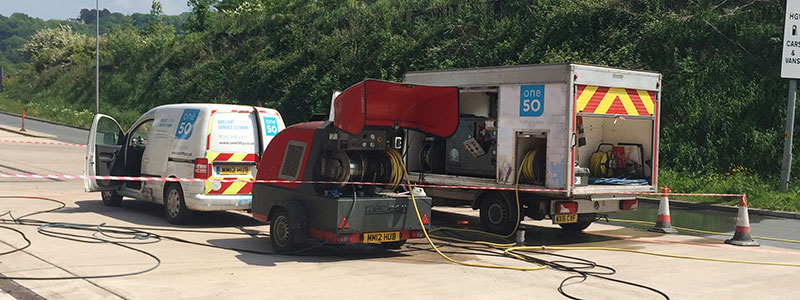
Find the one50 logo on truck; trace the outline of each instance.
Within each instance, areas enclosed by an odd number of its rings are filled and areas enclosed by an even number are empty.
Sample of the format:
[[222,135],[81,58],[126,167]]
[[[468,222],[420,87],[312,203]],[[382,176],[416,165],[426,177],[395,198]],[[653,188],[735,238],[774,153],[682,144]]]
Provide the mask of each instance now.
[[520,116],[531,117],[537,117],[542,115],[544,110],[544,103],[545,89],[544,85],[522,85],[520,91]]
[[199,113],[199,109],[185,109],[178,124],[175,136],[176,139],[188,139],[192,136],[193,129]]

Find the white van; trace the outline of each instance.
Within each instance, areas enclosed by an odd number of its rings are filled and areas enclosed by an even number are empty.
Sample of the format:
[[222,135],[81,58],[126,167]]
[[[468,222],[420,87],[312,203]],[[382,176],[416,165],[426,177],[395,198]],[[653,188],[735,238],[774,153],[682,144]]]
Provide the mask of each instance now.
[[[154,108],[140,117],[126,133],[117,121],[107,115],[97,114],[93,121],[87,145],[84,174],[90,176],[113,175],[170,178],[227,179],[254,179],[260,156],[273,137],[286,127],[280,115],[275,109],[238,105],[216,104],[171,104]],[[114,181],[87,179],[83,182],[87,192],[101,191],[104,204],[110,206],[119,206],[123,196],[164,204],[167,218],[171,223],[179,224],[187,221],[192,211],[213,211],[235,209],[251,209],[252,183],[240,182],[227,183],[215,182]]]

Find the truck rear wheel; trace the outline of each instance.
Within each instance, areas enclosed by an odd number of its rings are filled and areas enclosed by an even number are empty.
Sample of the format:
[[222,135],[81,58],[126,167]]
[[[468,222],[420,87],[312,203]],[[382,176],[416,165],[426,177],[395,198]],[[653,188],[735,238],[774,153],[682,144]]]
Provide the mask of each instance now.
[[598,214],[581,214],[578,216],[578,220],[576,223],[558,224],[564,231],[571,232],[580,232],[584,230],[590,226],[595,220]]
[[295,239],[296,232],[291,227],[291,221],[288,212],[282,208],[278,208],[272,215],[270,219],[270,240],[275,251],[277,253],[281,254],[290,252],[294,250],[296,246]]
[[510,203],[508,199],[502,194],[498,192],[495,192],[484,195],[482,198],[480,208],[480,219],[482,228],[486,231],[489,232],[502,235],[510,235],[516,226],[517,222],[522,220],[517,220],[517,216],[516,203]]

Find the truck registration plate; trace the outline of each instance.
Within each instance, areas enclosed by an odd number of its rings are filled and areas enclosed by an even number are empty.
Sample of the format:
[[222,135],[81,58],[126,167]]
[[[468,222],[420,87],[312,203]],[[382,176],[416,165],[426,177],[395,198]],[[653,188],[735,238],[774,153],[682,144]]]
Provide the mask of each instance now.
[[576,223],[578,218],[577,219],[578,215],[576,214],[558,214],[554,216],[553,223],[555,224]]
[[250,167],[248,166],[219,166],[218,169],[218,174],[223,175],[249,175],[250,173]]
[[400,231],[392,231],[390,232],[364,233],[363,240],[364,243],[375,243],[392,242],[400,240]]

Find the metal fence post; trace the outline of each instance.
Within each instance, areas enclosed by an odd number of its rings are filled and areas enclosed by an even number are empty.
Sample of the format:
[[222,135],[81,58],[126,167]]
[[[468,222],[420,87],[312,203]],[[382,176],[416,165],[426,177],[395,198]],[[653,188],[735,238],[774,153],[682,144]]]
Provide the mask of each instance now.
[[795,104],[797,86],[797,82],[794,78],[789,81],[789,88],[787,110],[786,129],[784,133],[784,149],[781,174],[779,187],[781,191],[787,191],[789,187],[790,175],[791,171],[792,151],[793,126],[794,122]]

